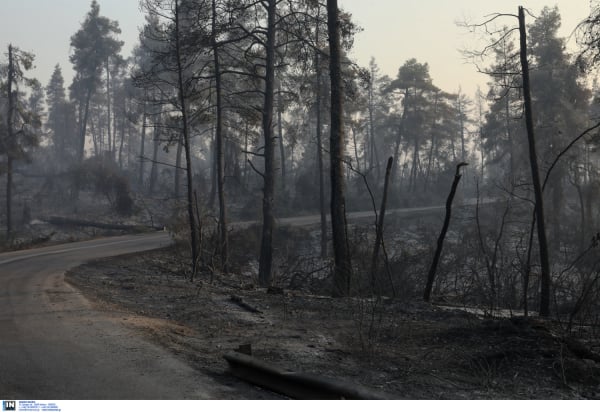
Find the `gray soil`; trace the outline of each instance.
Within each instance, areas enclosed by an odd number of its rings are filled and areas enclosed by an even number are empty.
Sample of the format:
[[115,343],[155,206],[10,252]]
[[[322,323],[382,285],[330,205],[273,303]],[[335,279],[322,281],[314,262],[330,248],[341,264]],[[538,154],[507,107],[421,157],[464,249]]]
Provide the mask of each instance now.
[[393,399],[563,399],[600,398],[600,367],[597,342],[584,332],[576,337],[565,338],[559,325],[553,322],[518,318],[488,319],[457,309],[443,308],[415,301],[349,299],[336,299],[289,290],[256,288],[253,283],[238,275],[217,275],[201,274],[193,284],[185,276],[185,267],[173,248],[94,261],[70,271],[65,278],[102,309],[127,311],[129,324],[178,355],[196,369],[237,390],[236,398],[279,398],[276,394],[240,382],[229,374],[224,354],[245,344],[252,344],[253,356],[285,369],[312,373],[357,384],[386,394]]

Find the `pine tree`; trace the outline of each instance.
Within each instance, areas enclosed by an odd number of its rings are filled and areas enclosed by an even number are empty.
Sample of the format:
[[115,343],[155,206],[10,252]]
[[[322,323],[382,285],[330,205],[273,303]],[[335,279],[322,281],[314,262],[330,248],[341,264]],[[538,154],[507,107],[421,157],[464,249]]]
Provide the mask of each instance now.
[[25,72],[33,67],[34,56],[30,53],[25,52],[9,44],[8,48],[5,85],[3,89],[7,103],[3,121],[4,125],[0,139],[0,155],[4,155],[5,163],[3,168],[6,172],[6,226],[7,238],[10,239],[13,233],[12,211],[13,193],[13,181],[14,165],[16,161],[28,160],[28,149],[35,146],[39,143],[39,131],[41,127],[41,121],[38,114],[29,110],[20,89],[23,85],[33,88],[32,96],[39,96],[33,100],[41,100],[39,93],[41,87],[38,81],[25,76]]
[[46,88],[46,104],[48,109],[46,125],[48,132],[48,136],[53,147],[54,153],[56,157],[55,165],[58,168],[70,163],[72,145],[74,136],[73,133],[75,127],[73,107],[66,99],[66,94],[64,80],[61,67],[57,64]]
[[79,161],[83,160],[85,152],[85,145],[89,115],[90,103],[93,96],[101,86],[102,75],[106,68],[109,60],[118,55],[124,42],[115,39],[117,35],[121,33],[118,23],[100,15],[100,7],[96,0],[92,0],[91,7],[80,29],[71,38],[71,46],[73,51],[70,57],[75,73],[71,89],[71,95],[73,100],[77,101],[78,106],[79,130],[79,139],[77,154]]

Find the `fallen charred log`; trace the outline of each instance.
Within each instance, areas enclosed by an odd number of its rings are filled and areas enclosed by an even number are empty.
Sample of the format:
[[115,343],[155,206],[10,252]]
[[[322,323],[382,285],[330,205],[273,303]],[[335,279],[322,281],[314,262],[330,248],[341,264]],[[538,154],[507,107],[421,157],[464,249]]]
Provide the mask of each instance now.
[[111,223],[100,222],[78,219],[68,218],[64,217],[53,216],[43,219],[47,223],[57,226],[95,227],[93,228],[130,232],[147,232],[153,230],[162,230],[162,228],[138,225],[131,225]]
[[296,399],[315,400],[325,400],[346,399],[350,400],[379,399],[387,399],[387,397],[363,387],[338,380],[304,373],[284,371],[273,365],[268,364],[253,357],[239,352],[230,352],[223,356],[228,362],[232,374],[251,383]]

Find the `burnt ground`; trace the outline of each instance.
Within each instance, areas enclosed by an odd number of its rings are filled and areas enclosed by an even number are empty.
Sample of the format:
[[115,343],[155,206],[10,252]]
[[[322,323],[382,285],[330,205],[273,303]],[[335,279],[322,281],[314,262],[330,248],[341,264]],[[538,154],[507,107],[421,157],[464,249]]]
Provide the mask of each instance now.
[[313,373],[347,381],[384,393],[395,399],[565,399],[600,398],[600,346],[584,335],[575,338],[565,338],[559,326],[551,321],[530,320],[521,318],[486,319],[459,309],[442,308],[416,301],[348,299],[337,299],[281,289],[269,290],[255,288],[252,281],[241,280],[239,275],[201,275],[192,283],[181,274],[185,272],[180,258],[172,248],[91,262],[68,272],[66,280],[77,287],[101,309],[123,311],[131,325],[185,359],[196,368],[237,389],[240,398],[253,399],[278,398],[277,395],[240,382],[229,374],[223,355],[241,345],[252,344],[253,356],[289,370]]

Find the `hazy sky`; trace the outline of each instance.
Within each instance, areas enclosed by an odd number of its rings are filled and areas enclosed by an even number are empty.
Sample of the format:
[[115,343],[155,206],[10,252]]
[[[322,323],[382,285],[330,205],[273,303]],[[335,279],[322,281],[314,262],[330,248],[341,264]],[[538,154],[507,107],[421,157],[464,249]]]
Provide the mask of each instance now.
[[[485,16],[495,12],[516,13],[518,5],[522,5],[536,14],[544,6],[559,6],[563,24],[561,36],[568,37],[576,26],[589,12],[589,0],[368,0],[339,0],[340,6],[352,13],[356,22],[364,29],[356,38],[354,56],[360,65],[366,66],[373,55],[384,73],[394,77],[402,64],[407,60],[414,57],[420,62],[428,62],[434,83],[446,91],[456,91],[460,85],[465,93],[472,95],[478,84],[485,88],[486,77],[477,73],[472,65],[466,65],[458,49],[475,48],[479,45],[477,38],[455,24],[458,20],[482,21]],[[70,38],[80,27],[91,1],[83,0],[0,0],[0,47],[5,50],[9,42],[36,55],[36,68],[35,75],[45,86],[56,63],[61,65],[68,83],[72,74],[71,65],[68,59]],[[98,0],[101,7],[101,14],[119,21],[125,46],[124,54],[127,55],[137,40],[138,29],[143,23],[143,17],[138,7],[138,0]],[[507,19],[504,24],[511,25],[517,23]]]

